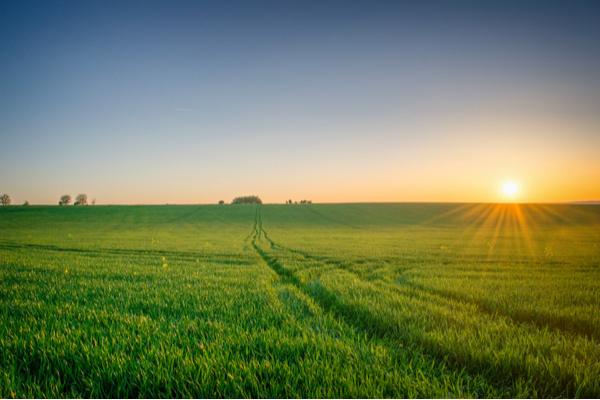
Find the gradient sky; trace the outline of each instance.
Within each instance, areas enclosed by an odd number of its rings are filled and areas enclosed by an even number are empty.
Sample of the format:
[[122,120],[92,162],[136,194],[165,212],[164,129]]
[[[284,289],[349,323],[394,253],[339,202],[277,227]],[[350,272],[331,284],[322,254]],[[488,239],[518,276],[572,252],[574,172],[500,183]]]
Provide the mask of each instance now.
[[[213,1],[200,2],[20,1],[0,1],[0,193],[9,193],[14,203],[57,204],[60,195],[84,193],[101,204],[213,203],[242,195],[259,195],[265,202],[310,199],[314,202],[501,202],[505,201],[540,202],[600,200],[600,1],[585,2],[493,2]],[[500,190],[508,179],[517,183],[521,191],[510,200]]]

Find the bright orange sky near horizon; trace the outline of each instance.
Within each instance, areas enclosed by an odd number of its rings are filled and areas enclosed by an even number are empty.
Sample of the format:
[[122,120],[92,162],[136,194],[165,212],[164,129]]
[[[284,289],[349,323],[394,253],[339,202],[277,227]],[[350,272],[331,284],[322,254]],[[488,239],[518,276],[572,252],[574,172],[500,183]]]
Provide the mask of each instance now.
[[[388,1],[358,2],[119,2],[93,3],[0,3],[0,58],[0,90],[0,194],[10,194],[13,204],[57,204],[61,195],[85,193],[99,204],[206,204],[256,194],[266,203],[307,200],[326,203],[349,202],[561,202],[600,201],[600,3],[538,2],[437,2],[412,4]],[[509,197],[501,189],[508,180],[518,185],[518,193]]]

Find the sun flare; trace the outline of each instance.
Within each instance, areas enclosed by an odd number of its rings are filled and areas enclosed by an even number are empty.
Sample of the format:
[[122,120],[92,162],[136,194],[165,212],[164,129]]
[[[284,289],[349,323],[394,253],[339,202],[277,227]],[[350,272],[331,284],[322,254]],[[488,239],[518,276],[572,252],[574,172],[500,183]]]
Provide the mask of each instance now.
[[505,194],[511,196],[515,195],[517,193],[518,189],[518,187],[516,183],[509,181],[504,184],[502,189]]

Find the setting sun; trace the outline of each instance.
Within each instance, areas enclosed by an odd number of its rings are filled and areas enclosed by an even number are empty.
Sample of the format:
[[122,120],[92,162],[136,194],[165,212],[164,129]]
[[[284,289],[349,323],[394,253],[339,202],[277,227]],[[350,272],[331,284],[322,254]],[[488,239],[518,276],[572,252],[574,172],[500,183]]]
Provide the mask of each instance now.
[[516,194],[518,190],[518,187],[516,183],[509,181],[510,182],[506,182],[503,186],[503,192],[507,195],[511,196]]

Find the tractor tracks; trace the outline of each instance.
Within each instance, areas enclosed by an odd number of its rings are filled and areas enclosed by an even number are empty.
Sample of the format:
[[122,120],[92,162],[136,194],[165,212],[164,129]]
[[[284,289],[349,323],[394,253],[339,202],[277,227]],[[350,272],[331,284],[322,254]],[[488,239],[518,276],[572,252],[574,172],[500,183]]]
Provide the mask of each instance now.
[[[279,245],[270,238],[263,227],[262,210],[259,205],[256,210],[253,228],[249,236],[250,245],[279,279],[274,284],[275,288],[285,285],[293,285],[323,310],[357,331],[378,339],[391,348],[403,346],[425,354],[443,364],[466,370],[470,374],[478,375],[493,382],[495,378],[490,369],[482,373],[482,369],[490,368],[490,364],[466,362],[449,354],[442,343],[433,343],[428,339],[426,326],[418,327],[418,321],[409,321],[401,326],[371,310],[358,304],[349,303],[321,283],[321,277],[332,269],[330,261]],[[476,302],[458,298],[450,293],[437,293],[433,290],[408,284],[413,293],[398,293],[420,301],[426,295],[431,300],[440,301],[440,306],[446,306],[450,310],[462,306],[474,306],[474,310],[491,319],[499,317],[516,326],[536,324],[541,328],[554,330],[569,336],[580,336],[559,324],[537,323],[529,318],[524,318],[496,309],[491,309]],[[317,268],[311,268],[310,281],[303,280],[293,267],[298,262],[315,263]],[[513,384],[523,378],[531,378],[527,372],[507,379]],[[265,244],[260,245],[262,238],[269,243],[272,251],[267,250]],[[389,287],[393,292],[400,289],[399,287]],[[318,268],[319,263],[324,268]]]

